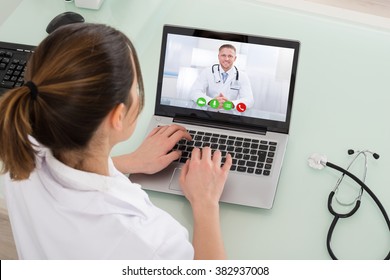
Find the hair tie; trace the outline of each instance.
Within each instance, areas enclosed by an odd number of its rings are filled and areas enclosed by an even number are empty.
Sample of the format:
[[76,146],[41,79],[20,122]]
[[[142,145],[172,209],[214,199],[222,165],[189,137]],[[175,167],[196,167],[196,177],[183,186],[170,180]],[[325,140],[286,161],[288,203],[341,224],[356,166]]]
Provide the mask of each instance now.
[[30,90],[30,94],[32,99],[35,100],[36,100],[38,95],[38,91],[37,86],[31,81],[29,81],[24,84],[24,85],[28,87]]

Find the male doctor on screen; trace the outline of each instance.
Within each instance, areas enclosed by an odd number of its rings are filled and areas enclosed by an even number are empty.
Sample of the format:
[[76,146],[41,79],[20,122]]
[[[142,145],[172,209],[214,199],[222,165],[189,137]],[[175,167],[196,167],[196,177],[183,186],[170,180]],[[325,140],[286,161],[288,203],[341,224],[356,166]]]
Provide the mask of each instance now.
[[234,64],[237,57],[235,46],[228,44],[224,44],[219,49],[218,58],[220,63],[204,69],[194,83],[191,89],[191,99],[199,106],[207,105],[213,109],[222,110],[220,111],[243,112],[252,107],[254,103],[253,95],[249,79],[247,75],[241,71],[240,72]]

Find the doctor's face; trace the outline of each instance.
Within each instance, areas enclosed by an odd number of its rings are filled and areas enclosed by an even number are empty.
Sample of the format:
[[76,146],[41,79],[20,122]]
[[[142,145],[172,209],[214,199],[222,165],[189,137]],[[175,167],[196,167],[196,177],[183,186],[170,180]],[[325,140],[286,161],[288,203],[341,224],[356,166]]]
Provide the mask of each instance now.
[[219,62],[222,68],[225,72],[232,68],[234,63],[236,59],[236,54],[234,50],[230,48],[222,48],[219,52],[218,56]]

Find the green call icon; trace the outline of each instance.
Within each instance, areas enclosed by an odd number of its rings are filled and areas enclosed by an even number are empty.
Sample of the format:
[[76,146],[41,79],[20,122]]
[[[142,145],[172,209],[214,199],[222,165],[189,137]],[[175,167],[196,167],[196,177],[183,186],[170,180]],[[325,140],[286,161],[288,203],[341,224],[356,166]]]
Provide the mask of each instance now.
[[230,101],[225,101],[223,104],[223,108],[226,110],[230,110],[233,109],[233,103]]
[[197,105],[200,107],[202,107],[206,105],[206,99],[202,97],[201,97],[197,99]]
[[211,108],[216,109],[219,107],[219,101],[215,99],[211,100],[209,104]]

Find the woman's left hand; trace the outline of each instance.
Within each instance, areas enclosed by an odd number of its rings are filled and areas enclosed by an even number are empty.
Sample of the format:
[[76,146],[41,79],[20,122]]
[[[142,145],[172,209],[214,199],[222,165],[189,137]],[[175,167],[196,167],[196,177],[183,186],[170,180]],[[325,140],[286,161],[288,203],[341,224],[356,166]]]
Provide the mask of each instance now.
[[136,151],[130,154],[114,157],[113,158],[113,162],[117,169],[123,173],[129,174],[134,173],[141,173],[152,174],[162,170],[166,167],[173,161],[179,158],[181,154],[181,151],[171,151],[177,142],[182,139],[192,140],[190,135],[184,127],[179,125],[168,125],[155,128],[146,138]]

